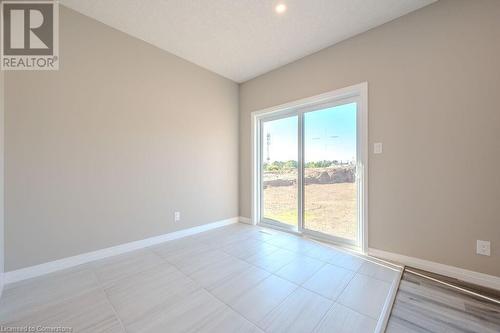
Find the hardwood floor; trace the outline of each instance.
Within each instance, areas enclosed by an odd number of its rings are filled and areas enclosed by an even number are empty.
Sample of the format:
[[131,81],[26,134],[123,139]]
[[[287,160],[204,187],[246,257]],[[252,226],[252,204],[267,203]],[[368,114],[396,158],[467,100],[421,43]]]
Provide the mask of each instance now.
[[479,297],[475,297],[467,293],[407,271],[405,271],[399,288],[386,331],[388,333],[424,333],[432,332],[439,333],[443,332],[450,333],[470,333],[474,332],[481,333],[500,333],[500,303],[489,301]]
[[0,325],[4,327],[35,326],[63,327],[72,328],[72,332],[284,332],[374,332],[391,284],[398,275],[397,271],[343,251],[285,233],[240,224],[236,224],[95,262],[6,286],[0,302]]

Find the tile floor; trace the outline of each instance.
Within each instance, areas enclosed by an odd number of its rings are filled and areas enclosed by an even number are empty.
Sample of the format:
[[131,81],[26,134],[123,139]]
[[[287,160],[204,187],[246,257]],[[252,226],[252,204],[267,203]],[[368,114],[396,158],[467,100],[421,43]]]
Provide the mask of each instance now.
[[45,276],[8,285],[0,301],[0,325],[5,327],[26,326],[71,327],[73,332],[299,332],[373,332],[392,283],[399,276],[396,271],[316,242],[272,230],[240,224],[236,224],[165,243],[149,248],[102,260]]

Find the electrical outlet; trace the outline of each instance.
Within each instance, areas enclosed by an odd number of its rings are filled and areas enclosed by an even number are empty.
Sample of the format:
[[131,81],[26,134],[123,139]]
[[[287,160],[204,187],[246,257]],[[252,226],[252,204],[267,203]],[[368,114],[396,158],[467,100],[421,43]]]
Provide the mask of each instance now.
[[179,222],[181,218],[180,214],[181,213],[177,211],[175,212],[174,213],[174,222]]
[[476,249],[477,254],[482,255],[489,256],[491,255],[491,251],[490,242],[491,241],[477,240],[477,251]]
[[383,150],[383,144],[379,142],[378,143],[374,143],[374,154],[382,154]]

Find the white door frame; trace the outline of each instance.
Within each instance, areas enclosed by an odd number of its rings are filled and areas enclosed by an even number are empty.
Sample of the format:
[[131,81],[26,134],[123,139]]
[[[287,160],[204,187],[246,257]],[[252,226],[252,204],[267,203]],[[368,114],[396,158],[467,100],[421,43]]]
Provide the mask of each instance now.
[[[262,221],[261,212],[261,180],[262,151],[260,147],[262,119],[274,116],[301,114],[336,104],[343,104],[354,99],[357,103],[357,164],[356,173],[358,188],[358,238],[354,245],[364,253],[368,252],[368,83],[364,82],[355,85],[272,107],[252,112],[251,117],[251,138],[252,144],[251,173],[251,185],[252,195],[251,214],[252,224],[257,225]],[[303,132],[303,117],[299,117],[299,152],[298,185],[303,187],[303,147],[300,138]],[[303,219],[299,218],[298,232],[330,241],[336,242],[335,237],[325,237],[309,230],[304,230]],[[299,216],[302,216],[303,199],[301,190],[299,194]]]

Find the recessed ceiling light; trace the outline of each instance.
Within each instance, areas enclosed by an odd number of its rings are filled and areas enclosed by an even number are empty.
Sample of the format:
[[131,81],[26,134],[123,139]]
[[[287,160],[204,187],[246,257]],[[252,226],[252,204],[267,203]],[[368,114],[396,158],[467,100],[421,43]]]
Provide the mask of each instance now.
[[275,11],[279,14],[281,14],[285,12],[287,8],[285,4],[284,3],[280,3],[275,6]]

